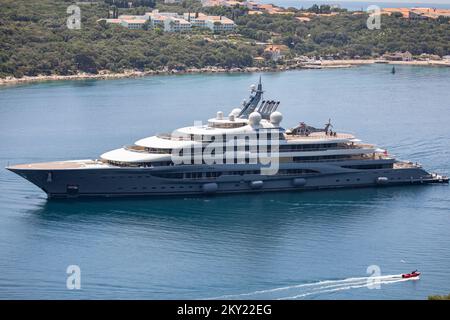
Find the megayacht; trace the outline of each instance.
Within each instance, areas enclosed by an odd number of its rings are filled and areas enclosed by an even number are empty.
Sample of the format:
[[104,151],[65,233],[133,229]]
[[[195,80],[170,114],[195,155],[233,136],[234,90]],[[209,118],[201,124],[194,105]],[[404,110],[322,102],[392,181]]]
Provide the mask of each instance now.
[[253,85],[248,101],[244,101],[241,107],[233,109],[226,118],[221,111],[205,125],[197,125],[180,128],[169,134],[161,134],[138,140],[134,144],[102,154],[99,159],[58,161],[7,166],[7,169],[28,180],[40,188],[51,198],[138,196],[177,195],[252,192],[262,192],[354,187],[382,186],[408,184],[448,183],[448,177],[428,172],[418,163],[397,160],[386,151],[370,144],[365,144],[351,134],[334,131],[330,121],[322,128],[316,128],[301,122],[297,127],[286,130],[281,126],[282,114],[277,110],[280,102],[263,98],[261,79],[257,86]]

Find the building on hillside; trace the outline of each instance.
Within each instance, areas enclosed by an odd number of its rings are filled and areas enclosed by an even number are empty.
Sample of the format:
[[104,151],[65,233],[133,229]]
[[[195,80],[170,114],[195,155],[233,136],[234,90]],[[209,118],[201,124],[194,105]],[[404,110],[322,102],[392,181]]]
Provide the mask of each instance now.
[[403,18],[409,18],[409,13],[411,9],[407,8],[383,8],[381,11],[381,13],[387,15],[391,15],[394,13],[399,13],[401,14]]
[[408,51],[404,52],[386,53],[382,56],[383,59],[391,61],[412,61],[413,59],[413,58],[412,54]]
[[422,12],[419,12],[409,11],[408,18],[414,20],[426,20],[430,18]]
[[259,5],[259,4],[253,1],[245,1],[243,4],[250,10],[257,10]]
[[214,32],[226,32],[233,31],[235,27],[235,25],[234,21],[226,17],[222,16],[208,16],[208,18],[206,21],[206,27],[207,27]]
[[177,13],[173,12],[161,12],[157,9],[155,9],[150,12],[145,13],[145,16],[149,18],[149,19],[157,17],[174,17],[178,18],[181,16]]
[[146,13],[142,16],[134,15],[122,15],[115,19],[99,19],[113,24],[120,24],[129,29],[143,29],[146,24],[151,28],[155,28],[159,27],[165,31],[172,32],[186,32],[190,31],[192,26],[199,27],[208,28],[214,32],[226,32],[233,31],[235,27],[234,21],[224,16],[209,16],[203,13],[188,13],[180,14],[172,12],[159,12],[159,10],[155,10]]
[[149,19],[151,24],[152,28],[156,28],[159,27],[164,28],[164,26],[165,20],[169,17],[163,16],[154,16]]
[[226,32],[233,31],[235,27],[234,21],[226,17],[222,16],[209,16],[205,14],[201,13],[184,13],[183,18],[191,23],[193,27],[199,27],[208,28],[214,32]]
[[150,23],[153,28],[157,27],[161,27],[164,31],[171,32],[186,32],[191,30],[192,25],[181,16],[176,13],[170,12],[159,12],[159,10],[153,10],[152,12],[148,12],[144,15],[149,19]]
[[297,20],[301,22],[307,22],[311,21],[311,18],[307,17],[296,17]]
[[264,13],[261,11],[249,10],[248,13],[250,15],[260,15]]
[[450,9],[446,9],[426,8],[412,8],[409,14],[409,18],[412,19],[426,20],[431,19],[436,19],[440,17],[450,17]]
[[432,61],[441,60],[441,57],[439,55],[424,53],[422,53],[417,59],[421,61]]
[[167,17],[164,21],[164,31],[171,32],[187,32],[191,30],[191,23],[181,18],[171,17]]
[[224,5],[225,0],[201,0],[202,4],[203,7],[207,7],[222,6]]
[[228,0],[227,2],[226,0],[225,6],[232,7],[241,6],[242,4],[242,2],[240,1]]
[[131,30],[145,29],[144,28],[145,24],[149,21],[145,19],[121,19],[121,25]]
[[279,45],[269,44],[271,45],[267,45],[264,50],[265,54],[270,54],[270,56],[273,61],[277,61],[283,58],[284,58],[285,54],[289,52],[289,48],[285,45]]
[[120,25],[122,24],[122,20],[120,19],[99,19],[98,22],[103,21],[104,21],[108,24],[113,24]]
[[191,23],[193,27],[201,27],[205,28],[207,27],[206,25],[207,15],[203,13],[184,13],[183,16],[183,18]]
[[450,9],[423,8],[382,8],[382,14],[392,15],[394,13],[400,13],[403,18],[414,20],[422,20],[437,19],[440,17],[450,17]]
[[146,19],[146,18],[145,14],[144,16],[134,15],[120,15],[119,14],[118,19],[126,20],[141,19]]

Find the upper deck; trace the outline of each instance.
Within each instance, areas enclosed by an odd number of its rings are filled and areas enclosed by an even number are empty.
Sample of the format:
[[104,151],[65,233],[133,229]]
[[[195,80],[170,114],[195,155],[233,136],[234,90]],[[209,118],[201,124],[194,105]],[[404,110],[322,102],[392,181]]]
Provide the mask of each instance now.
[[285,134],[284,136],[286,140],[286,141],[307,142],[317,142],[317,140],[321,140],[333,142],[344,141],[350,141],[356,138],[355,137],[355,136],[351,134],[345,133],[336,133],[336,135],[325,134],[327,133],[325,132],[314,132],[307,135],[301,135]]

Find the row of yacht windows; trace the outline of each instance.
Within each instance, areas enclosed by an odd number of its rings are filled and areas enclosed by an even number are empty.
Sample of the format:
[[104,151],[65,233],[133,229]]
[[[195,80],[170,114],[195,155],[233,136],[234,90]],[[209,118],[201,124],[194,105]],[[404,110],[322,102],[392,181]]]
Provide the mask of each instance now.
[[[227,175],[229,176],[238,175],[242,176],[248,174],[260,174],[260,170],[248,170],[244,171],[238,171],[216,172],[198,172],[176,173],[153,173],[150,175],[139,175],[127,176],[123,175],[115,176],[102,176],[101,179],[126,179],[124,178],[133,179],[152,178],[156,176],[159,177],[169,179],[210,179],[218,177],[222,175]],[[280,169],[276,175],[298,175],[313,174],[320,173],[319,171],[306,169]],[[402,179],[402,177],[397,177],[398,181]],[[348,182],[351,180],[347,177],[346,181]],[[340,182],[341,180],[337,178],[336,182]],[[382,173],[390,173],[388,170]],[[360,181],[360,178],[356,178],[356,181]],[[153,186],[152,189],[156,189]]]
[[312,162],[317,161],[332,160],[336,160],[351,159],[352,157],[352,155],[329,155],[325,156],[311,156],[293,157],[293,161],[296,162]]
[[393,164],[391,163],[389,164],[379,164],[361,165],[354,165],[342,166],[342,168],[355,169],[378,169],[393,168]]
[[246,125],[246,123],[242,122],[232,122],[218,123],[210,122],[209,125],[210,127],[219,128],[237,128],[242,127]]
[[244,140],[248,141],[250,138],[255,139],[262,139],[266,140],[275,139],[284,139],[284,135],[276,129],[266,129],[262,131],[255,133],[257,134],[249,135],[250,134],[237,136],[229,137],[231,136],[226,134],[220,135],[211,135],[213,136],[205,135],[198,135],[190,134],[189,136],[190,140],[195,141],[206,142],[221,141],[240,140]]
[[[260,170],[241,170],[239,171],[228,171],[220,172],[222,171],[206,172],[197,172],[175,173],[152,173],[153,176],[164,178],[173,179],[195,179],[216,178],[223,175],[238,175],[261,174]],[[279,169],[277,175],[291,175],[310,174],[319,173],[319,171],[307,169]]]
[[[334,149],[338,147],[338,143],[324,143],[322,144],[294,144],[280,145],[279,149],[281,153],[282,152],[287,152],[304,151],[317,150],[321,150]],[[347,144],[339,144],[340,147],[344,148],[348,146]]]
[[[324,161],[343,160],[347,160],[354,159],[354,157],[364,157],[364,155],[326,155],[324,156],[301,156],[293,157],[292,160],[294,162],[317,162]],[[171,161],[142,162],[132,163],[113,161],[107,161],[109,164],[117,166],[136,167],[149,167],[168,166],[172,166],[175,164]],[[222,159],[222,162],[214,161],[214,164],[245,164],[256,163],[258,160],[254,157],[247,157],[228,159]],[[360,169],[371,169],[392,168],[392,164],[388,165],[381,165],[379,163],[376,168],[372,165],[344,166],[347,168]],[[191,164],[200,164],[200,159],[196,160],[193,156],[187,159],[183,159],[183,164],[187,165]],[[206,162],[201,158],[201,164],[206,164]]]
[[166,161],[146,162],[134,162],[136,163],[123,162],[107,160],[106,162],[109,164],[116,166],[123,167],[150,167],[165,166],[169,166],[174,165],[172,161]]
[[172,150],[172,149],[153,148],[148,148],[148,147],[144,149],[149,153],[156,154],[171,154]]
[[[289,152],[304,151],[323,150],[334,149],[340,147],[344,148],[348,146],[344,144],[340,145],[336,143],[327,143],[323,144],[299,144],[279,145],[279,152]],[[250,151],[251,147],[247,142],[245,145],[239,147],[236,145],[230,146],[228,147],[224,144],[222,148],[219,147],[219,146],[212,150],[211,154],[215,154],[216,149],[220,149],[224,152],[231,149],[234,151],[242,150],[245,151]],[[159,154],[171,154],[173,149],[152,148],[144,148],[148,153]],[[265,146],[265,150],[259,145],[254,146],[251,150],[256,152],[265,151],[270,152],[273,146],[269,144]],[[193,154],[200,151],[195,149],[194,147],[190,147],[190,153]],[[179,149],[179,156],[183,155],[183,149]],[[202,152],[204,152],[205,148],[201,147]]]
[[207,135],[185,134],[161,134],[157,136],[160,138],[170,140],[177,140],[190,141],[205,142],[222,141],[226,141],[238,139],[242,140],[246,139],[247,140],[251,138],[254,139],[277,139],[284,140],[284,134],[277,129],[272,129],[269,128],[265,129],[261,129],[257,132],[253,134],[243,134],[233,135],[229,134],[217,135]]

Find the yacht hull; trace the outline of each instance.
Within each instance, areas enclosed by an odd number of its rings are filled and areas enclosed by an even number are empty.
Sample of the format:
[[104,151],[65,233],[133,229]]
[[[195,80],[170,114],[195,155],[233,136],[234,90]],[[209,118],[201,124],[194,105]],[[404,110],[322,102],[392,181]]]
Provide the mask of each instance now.
[[[358,170],[346,170],[336,166],[333,173],[333,165],[327,165],[322,168],[323,173],[300,175],[265,176],[257,174],[231,175],[223,175],[216,178],[187,179],[167,178],[157,177],[155,173],[176,174],[181,172],[170,169],[157,171],[151,168],[111,168],[107,169],[41,170],[7,168],[11,171],[28,180],[40,188],[51,198],[108,197],[153,196],[216,194],[255,192],[265,192],[338,188],[379,187],[398,185],[438,183],[448,183],[448,178],[430,174],[420,167],[396,169]],[[311,165],[301,167],[311,167]]]

